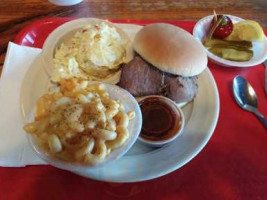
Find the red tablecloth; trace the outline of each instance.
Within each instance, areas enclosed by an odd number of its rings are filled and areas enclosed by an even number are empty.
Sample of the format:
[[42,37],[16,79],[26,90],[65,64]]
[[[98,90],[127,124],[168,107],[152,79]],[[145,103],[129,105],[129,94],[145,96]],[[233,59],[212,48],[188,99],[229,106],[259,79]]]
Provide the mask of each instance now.
[[[182,200],[195,199],[226,199],[259,200],[267,199],[267,132],[257,118],[252,114],[240,109],[235,102],[232,93],[232,79],[237,75],[242,75],[249,81],[254,88],[259,98],[259,110],[267,117],[267,97],[264,92],[264,69],[263,65],[249,68],[229,68],[221,67],[209,62],[208,65],[214,76],[219,90],[220,98],[220,113],[218,123],[214,133],[211,139],[199,155],[183,167],[165,176],[153,180],[137,183],[110,183],[94,181],[50,166],[30,166],[22,168],[0,168],[0,199],[96,199],[178,199]],[[192,32],[194,22],[170,22]],[[41,47],[43,40],[46,36],[46,32],[52,30],[44,30],[44,35],[38,42],[32,45]],[[30,27],[22,32],[17,39],[30,29],[34,27]],[[128,21],[134,23],[142,24],[145,22],[135,21]],[[127,21],[117,21],[118,22],[127,22]]]

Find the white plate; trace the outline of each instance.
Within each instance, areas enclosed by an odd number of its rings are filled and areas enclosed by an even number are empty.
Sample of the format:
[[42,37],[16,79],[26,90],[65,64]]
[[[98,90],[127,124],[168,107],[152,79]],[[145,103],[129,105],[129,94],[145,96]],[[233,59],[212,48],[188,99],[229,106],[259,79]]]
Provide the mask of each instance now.
[[[194,101],[188,104],[182,109],[184,113],[186,121],[183,134],[177,140],[173,141],[170,145],[155,149],[147,146],[140,142],[136,142],[129,152],[120,159],[98,168],[76,172],[79,175],[93,179],[112,182],[134,182],[147,180],[162,176],[171,172],[183,166],[198,154],[206,144],[212,135],[217,123],[219,112],[219,96],[216,84],[212,75],[208,68],[199,76],[199,91]],[[29,69],[33,75],[24,80],[22,88],[26,88],[21,95],[21,103],[24,120],[28,119],[31,110],[35,105],[37,98],[47,90],[49,83],[49,76],[42,67],[42,62],[39,56]],[[128,29],[132,37],[140,28],[140,26],[130,25],[119,25],[128,33]]]
[[[253,56],[249,61],[243,62],[237,62],[224,59],[217,56],[212,53],[206,49],[208,57],[215,63],[223,66],[230,67],[249,67],[254,66],[260,64],[266,60],[267,58],[267,40],[266,36],[265,36],[263,41],[261,42],[255,41],[257,42],[253,42]],[[210,23],[214,15],[210,15],[199,20],[194,27],[193,32],[194,37],[197,39],[202,43],[203,38],[208,32]],[[230,15],[226,15],[233,21],[231,22],[236,23],[240,21],[243,21],[244,19],[234,16]]]

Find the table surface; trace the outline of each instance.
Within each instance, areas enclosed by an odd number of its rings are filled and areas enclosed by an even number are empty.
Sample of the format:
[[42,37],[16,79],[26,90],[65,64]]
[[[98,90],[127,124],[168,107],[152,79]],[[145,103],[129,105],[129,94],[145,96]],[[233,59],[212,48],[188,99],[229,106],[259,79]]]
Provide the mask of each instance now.
[[[48,166],[34,166],[23,168],[0,168],[0,182],[6,184],[1,184],[0,191],[0,199],[48,199],[65,199],[72,198],[81,199],[88,197],[103,199],[143,199],[143,197],[155,199],[181,199],[185,200],[192,199],[266,199],[267,195],[267,136],[266,131],[257,119],[252,114],[241,110],[236,104],[230,91],[233,77],[240,74],[247,78],[255,88],[259,98],[259,109],[267,116],[267,101],[263,89],[264,69],[262,65],[244,69],[234,68],[228,69],[209,63],[208,65],[214,76],[219,89],[221,106],[219,120],[213,136],[202,152],[189,163],[180,169],[160,178],[140,183],[127,184],[123,183],[116,184],[99,182],[80,177],[71,173]],[[165,1],[145,1],[116,0],[112,1],[96,0],[89,0],[73,7],[61,7],[55,6],[46,1],[37,0],[11,1],[4,0],[0,5],[0,66],[3,62],[8,41],[13,40],[18,31],[27,25],[40,18],[55,16],[94,17],[114,19],[130,19],[179,20],[197,20],[211,13],[214,7],[218,13],[227,13],[260,22],[263,27],[267,28],[267,4],[265,0],[224,0],[218,5],[218,1]],[[192,31],[192,23],[187,30]]]

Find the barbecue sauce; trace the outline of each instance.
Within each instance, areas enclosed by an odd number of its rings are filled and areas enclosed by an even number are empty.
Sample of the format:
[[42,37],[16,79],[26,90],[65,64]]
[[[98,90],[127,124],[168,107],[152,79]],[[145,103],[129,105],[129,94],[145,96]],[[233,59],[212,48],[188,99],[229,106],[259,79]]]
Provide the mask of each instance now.
[[145,99],[139,103],[141,108],[143,119],[142,129],[140,135],[143,139],[153,141],[162,141],[170,139],[172,137],[180,130],[181,126],[181,115],[177,109],[173,106],[169,105],[164,99],[162,99],[155,97],[150,97]]

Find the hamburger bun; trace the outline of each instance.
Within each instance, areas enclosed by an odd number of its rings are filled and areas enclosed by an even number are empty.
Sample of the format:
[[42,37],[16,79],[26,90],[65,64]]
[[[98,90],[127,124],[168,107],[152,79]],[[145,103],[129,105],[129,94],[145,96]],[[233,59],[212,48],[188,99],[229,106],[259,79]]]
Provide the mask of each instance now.
[[191,34],[180,28],[176,26],[170,24],[162,23],[156,23],[154,24],[148,25],[143,28],[139,31],[135,37],[133,45],[135,51],[144,59],[151,64],[156,67],[160,70],[171,74],[178,75],[186,77],[194,76],[199,74],[206,68],[207,64],[207,55],[205,49]]

